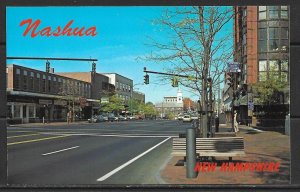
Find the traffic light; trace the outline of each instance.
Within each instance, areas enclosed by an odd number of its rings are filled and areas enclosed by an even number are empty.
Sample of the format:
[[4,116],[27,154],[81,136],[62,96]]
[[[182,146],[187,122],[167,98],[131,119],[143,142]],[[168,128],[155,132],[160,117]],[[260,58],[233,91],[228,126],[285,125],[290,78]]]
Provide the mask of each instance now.
[[172,87],[178,87],[178,79],[175,77],[173,77],[172,80]]
[[46,61],[46,72],[49,73],[50,73],[50,62],[48,61]]
[[232,73],[228,72],[227,74],[226,72],[226,83],[230,86],[232,86],[234,81],[234,75],[233,77],[234,73]]
[[96,71],[96,63],[93,62],[92,65],[92,72],[95,73]]
[[147,74],[145,75],[144,76],[144,84],[149,84],[149,75]]

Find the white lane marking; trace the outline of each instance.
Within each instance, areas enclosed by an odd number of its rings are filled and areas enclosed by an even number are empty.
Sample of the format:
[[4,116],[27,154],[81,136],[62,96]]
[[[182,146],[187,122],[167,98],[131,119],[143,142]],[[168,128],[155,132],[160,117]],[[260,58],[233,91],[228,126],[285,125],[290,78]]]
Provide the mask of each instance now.
[[60,135],[77,136],[91,136],[108,137],[121,137],[138,138],[159,138],[174,137],[178,137],[178,135],[138,135],[120,134],[94,134],[76,133],[70,133],[52,132],[42,132],[39,134],[54,135]]
[[115,169],[103,176],[96,180],[99,181],[103,181],[110,177],[119,171],[135,161],[151,151],[159,146],[171,138],[172,137],[168,137],[168,138],[157,144],[146,151],[144,152],[132,159]]
[[42,155],[44,156],[57,153],[69,150],[74,149],[79,147],[80,146],[76,146],[74,147],[68,148],[56,151],[43,154]]
[[[114,131],[118,132],[126,131],[129,132],[150,132],[148,133],[155,132],[159,132],[159,130],[144,130],[128,129],[121,129],[117,130]],[[76,129],[69,129],[67,130],[83,131],[102,131],[107,132],[105,131],[109,132],[112,131],[112,127],[111,129],[87,129],[89,128],[84,129],[80,129],[74,128]],[[67,129],[60,129],[52,128],[54,129],[40,128],[31,128],[29,129],[34,130],[51,131],[63,131]],[[179,132],[175,131],[164,131],[164,133],[173,133],[177,134]],[[25,132],[27,131],[23,131],[21,132]],[[33,132],[32,130],[31,132]]]
[[240,129],[251,130],[253,130],[259,132],[264,132],[264,131],[257,129],[251,127],[251,128],[240,127]]

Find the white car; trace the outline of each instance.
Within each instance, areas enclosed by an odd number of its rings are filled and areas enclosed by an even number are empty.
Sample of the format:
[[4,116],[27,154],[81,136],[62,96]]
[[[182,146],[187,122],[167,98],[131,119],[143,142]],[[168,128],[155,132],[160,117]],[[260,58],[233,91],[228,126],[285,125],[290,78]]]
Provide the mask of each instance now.
[[192,120],[190,115],[184,115],[183,118],[183,122],[191,122]]
[[128,119],[130,120],[134,120],[136,118],[133,116],[129,116]]

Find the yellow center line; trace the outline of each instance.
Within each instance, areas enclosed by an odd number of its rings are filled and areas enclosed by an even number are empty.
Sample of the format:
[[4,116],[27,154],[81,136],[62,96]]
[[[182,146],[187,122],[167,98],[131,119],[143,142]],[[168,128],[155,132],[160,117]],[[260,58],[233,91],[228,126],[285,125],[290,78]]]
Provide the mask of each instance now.
[[38,139],[32,140],[21,141],[19,142],[10,143],[6,144],[9,146],[10,145],[22,144],[27,143],[36,142],[40,141],[53,139],[67,137],[71,135],[63,135],[61,136],[50,137]]
[[26,135],[21,135],[6,137],[8,138],[12,138],[25,137],[30,136],[39,135],[41,134],[28,134]]

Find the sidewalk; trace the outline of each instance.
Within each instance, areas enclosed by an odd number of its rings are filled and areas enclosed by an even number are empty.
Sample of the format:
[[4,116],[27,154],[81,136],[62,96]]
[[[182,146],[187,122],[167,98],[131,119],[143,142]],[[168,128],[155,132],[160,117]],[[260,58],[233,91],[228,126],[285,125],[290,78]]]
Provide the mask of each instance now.
[[[233,162],[280,162],[280,167],[279,172],[223,172],[219,171],[209,172],[200,172],[196,178],[192,179],[186,178],[186,168],[178,163],[182,161],[183,157],[172,157],[161,172],[161,177],[167,184],[289,184],[290,170],[290,142],[289,137],[280,133],[271,131],[262,131],[245,126],[240,126],[241,131],[236,135],[239,137],[244,137],[246,157],[233,157]],[[218,162],[224,162],[228,160],[228,158],[216,158]],[[220,126],[220,130],[228,129],[230,128],[223,125]]]

